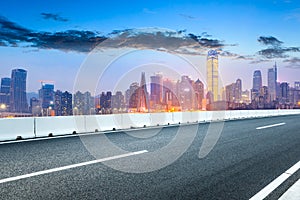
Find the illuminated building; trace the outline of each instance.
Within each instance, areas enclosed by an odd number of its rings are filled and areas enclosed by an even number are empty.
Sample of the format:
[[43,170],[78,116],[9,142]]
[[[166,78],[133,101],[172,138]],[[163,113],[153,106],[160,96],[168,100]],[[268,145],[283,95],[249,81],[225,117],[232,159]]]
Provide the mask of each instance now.
[[195,109],[197,110],[201,110],[202,108],[202,102],[204,95],[204,84],[198,79],[197,79],[194,84],[195,100],[194,99],[195,105]]
[[126,90],[125,96],[126,106],[129,110],[136,109],[137,107],[138,97],[138,93],[137,95],[138,91],[139,85],[137,82],[133,82],[135,83],[132,83],[127,91]]
[[11,78],[10,97],[10,111],[13,112],[17,113],[28,112],[28,106],[26,92],[26,85],[27,71],[23,69],[15,69],[13,70],[12,71]]
[[234,91],[234,102],[236,103],[240,103],[242,100],[242,83],[241,79],[237,79],[235,84]]
[[1,104],[5,105],[6,109],[9,106],[10,102],[10,91],[11,79],[9,78],[2,78],[1,81],[0,99],[0,104],[3,105]]
[[213,101],[218,101],[219,91],[219,83],[218,78],[219,80],[218,71],[218,55],[217,51],[213,50],[211,50],[208,52],[207,59],[207,89],[213,97]]
[[260,70],[256,70],[255,72],[254,70],[253,79],[253,86],[251,92],[251,97],[252,101],[258,101],[258,98],[260,93],[260,89],[262,86],[262,79],[261,72]]
[[141,77],[140,87],[138,89],[138,94],[137,111],[140,112],[150,112],[150,107],[148,95],[146,84],[145,73],[146,72],[142,72]]
[[150,85],[150,99],[154,104],[158,104],[162,103],[163,91],[163,81],[162,74],[158,73],[153,76],[150,77],[151,80]]
[[49,109],[53,109],[54,93],[54,85],[52,84],[43,84],[42,82],[42,87],[39,91],[39,98],[43,114],[43,115],[47,116],[50,114],[46,114],[49,112]]
[[274,66],[275,67],[268,69],[268,88],[270,97],[270,101],[272,101],[276,100],[277,94],[276,95],[277,79],[277,69],[276,62]]

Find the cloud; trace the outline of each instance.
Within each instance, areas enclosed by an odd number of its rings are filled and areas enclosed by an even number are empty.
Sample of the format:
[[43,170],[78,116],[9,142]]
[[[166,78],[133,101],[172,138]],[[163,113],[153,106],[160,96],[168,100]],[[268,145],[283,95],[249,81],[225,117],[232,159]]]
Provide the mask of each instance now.
[[272,36],[264,37],[266,36],[261,36],[256,40],[260,43],[264,45],[269,46],[265,49],[262,49],[256,53],[264,58],[270,59],[277,58],[286,58],[290,57],[289,53],[298,52],[300,52],[300,47],[285,47],[283,46],[283,42]]
[[[176,53],[195,55],[203,55],[210,49],[216,49],[222,53],[222,49],[227,46],[234,46],[231,44],[227,44],[222,40],[211,38],[211,35],[205,32],[199,35],[189,33],[185,30],[174,31],[166,29],[151,28],[143,29],[133,29],[115,30],[106,35],[102,35],[98,32],[85,30],[69,30],[57,32],[51,32],[35,31],[21,26],[3,17],[0,17],[0,46],[31,48],[38,49],[55,49],[68,52],[71,51],[87,53],[99,45],[102,48],[129,48],[150,49],[162,51],[168,51]],[[230,56],[230,52],[225,51],[222,55]],[[240,55],[234,54],[237,58]]]
[[269,37],[264,36],[260,36],[258,39],[258,43],[259,42],[264,45],[279,46],[282,44],[283,44],[283,42],[272,36],[267,36]]
[[99,36],[96,32],[86,31],[70,30],[59,32],[37,32],[23,27],[3,17],[0,17],[0,46],[19,47],[35,47],[41,49],[56,49],[66,51],[89,52],[97,45],[101,42],[108,38],[104,36]]
[[288,64],[284,67],[295,69],[300,69],[300,58],[294,57],[290,59],[283,60],[284,63],[286,63]]
[[70,21],[67,19],[62,17],[58,14],[48,13],[41,13],[41,15],[43,18],[48,20],[48,19],[56,21],[65,22]]
[[286,48],[277,47],[273,48],[269,48],[265,49],[259,51],[258,54],[264,57],[269,59],[278,58],[286,58],[291,57],[287,54],[293,52],[300,52],[300,48],[298,47],[288,47]]

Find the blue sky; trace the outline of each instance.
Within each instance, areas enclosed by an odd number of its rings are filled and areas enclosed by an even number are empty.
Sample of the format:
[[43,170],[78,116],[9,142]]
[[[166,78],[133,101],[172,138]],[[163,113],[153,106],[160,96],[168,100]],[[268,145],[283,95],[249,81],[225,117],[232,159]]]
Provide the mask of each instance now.
[[[89,51],[80,49],[75,43],[58,45],[53,41],[49,47],[43,33],[54,34],[58,32],[64,33],[65,38],[69,30],[89,31],[97,36],[111,37],[111,33],[115,30],[136,29],[147,27],[154,27],[176,31],[185,30],[185,36],[190,33],[204,38],[219,41],[220,51],[224,56],[220,56],[220,70],[224,84],[229,84],[239,78],[243,80],[244,89],[250,89],[252,82],[251,78],[254,70],[261,68],[265,85],[267,68],[273,67],[274,62],[278,62],[279,70],[279,80],[292,83],[300,80],[300,56],[299,52],[300,42],[299,36],[300,26],[300,6],[299,2],[292,0],[242,1],[146,1],[71,1],[67,0],[61,1],[56,0],[48,1],[12,1],[1,2],[1,27],[10,23],[22,28],[27,32],[38,33],[38,42],[29,42],[28,38],[19,39],[19,35],[11,29],[7,29],[5,33],[11,31],[9,37],[0,37],[0,41],[5,42],[0,47],[0,62],[1,66],[0,77],[10,76],[11,68],[24,68],[28,70],[28,91],[36,91],[40,86],[38,80],[54,80],[56,89],[72,91],[76,75],[87,57]],[[205,56],[186,56],[200,68],[205,66]],[[194,78],[192,72],[187,69],[186,73]],[[236,59],[237,56],[242,56],[248,59]],[[272,49],[277,54],[269,54]],[[202,55],[208,49],[203,49]],[[108,83],[106,89],[111,89]],[[79,43],[83,46],[87,43]],[[146,44],[145,49],[150,48]],[[15,43],[11,44],[12,39]],[[61,45],[70,45],[65,47]]]

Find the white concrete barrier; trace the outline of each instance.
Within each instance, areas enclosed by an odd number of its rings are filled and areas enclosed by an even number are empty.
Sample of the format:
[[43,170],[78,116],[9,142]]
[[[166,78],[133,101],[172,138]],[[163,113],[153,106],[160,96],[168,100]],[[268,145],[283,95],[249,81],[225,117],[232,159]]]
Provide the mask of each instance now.
[[33,138],[35,137],[34,130],[34,118],[1,118],[0,121],[0,140],[4,141],[5,140],[14,140],[19,136],[21,136],[23,138]]
[[151,119],[150,125],[152,126],[163,125],[167,125],[168,123],[170,124],[174,124],[173,117],[172,119],[172,114],[171,112],[168,112],[164,113],[151,113],[150,116],[150,121]]
[[75,132],[79,132],[81,131],[77,128],[79,127],[75,120],[75,116],[58,116],[54,117],[38,117],[37,116],[35,125],[36,127],[36,137],[41,137],[48,136],[51,132],[51,134],[55,135],[72,134],[75,130]]
[[4,118],[0,119],[0,140],[13,140],[20,136],[24,138],[44,137],[50,134],[57,135],[71,134],[74,132],[79,133],[101,131],[136,128],[147,126],[154,126],[171,124],[201,122],[207,122],[227,119],[231,120],[236,119],[262,117],[279,116],[300,114],[300,109],[296,110],[245,110],[223,111],[210,111],[188,112],[155,113],[145,113],[141,114],[135,113],[124,114],[106,115],[71,116],[43,117],[39,117],[35,118],[31,117],[27,118]]

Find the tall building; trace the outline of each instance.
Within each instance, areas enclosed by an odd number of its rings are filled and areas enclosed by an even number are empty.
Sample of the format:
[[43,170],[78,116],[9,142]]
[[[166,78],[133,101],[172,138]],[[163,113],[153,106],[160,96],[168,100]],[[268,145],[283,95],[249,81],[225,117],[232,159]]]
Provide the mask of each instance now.
[[43,114],[43,115],[48,116],[49,114],[49,110],[52,105],[53,107],[54,101],[54,85],[52,84],[43,84],[42,82],[42,87],[39,91],[39,99],[41,106]]
[[289,87],[288,83],[286,82],[282,82],[280,85],[280,89],[279,98],[281,103],[286,103],[288,99]]
[[142,72],[141,77],[140,87],[138,89],[138,98],[137,111],[140,112],[150,112],[150,107],[148,94],[146,85],[145,72]]
[[234,93],[234,102],[239,103],[242,101],[242,83],[241,79],[237,79],[235,84]]
[[73,114],[76,115],[89,115],[94,114],[95,110],[94,103],[94,98],[92,97],[90,92],[87,92],[83,93],[79,91],[78,91],[74,94],[73,99]]
[[218,71],[218,54],[216,50],[211,50],[208,52],[207,59],[207,90],[213,95],[213,99],[214,101],[218,101],[219,91],[219,87],[218,78],[219,80]]
[[129,109],[136,109],[138,104],[138,92],[139,84],[136,82],[135,82],[131,84],[129,88],[126,92],[125,96],[126,106]]
[[64,92],[57,90],[54,95],[54,108],[50,107],[48,111],[50,114],[48,115],[64,116],[73,115],[72,102],[72,94],[66,91]]
[[204,96],[204,84],[198,79],[197,79],[194,84],[195,100],[195,109],[198,110],[202,109],[202,103]]
[[13,112],[19,113],[28,112],[28,106],[26,92],[26,85],[27,71],[23,69],[15,69],[13,70],[12,71],[11,77],[10,96],[10,111]]
[[153,76],[150,77],[151,81],[150,86],[150,99],[154,104],[158,104],[162,103],[163,93],[163,79],[162,74],[158,73]]
[[166,79],[163,80],[163,103],[169,107],[176,104],[176,100],[177,98],[175,92],[175,85],[174,81],[171,80],[166,78]]
[[182,111],[186,110],[190,110],[193,109],[194,101],[193,103],[194,97],[194,91],[193,87],[194,83],[190,78],[191,77],[185,76],[181,76],[181,80],[178,84],[178,98],[180,103],[181,109]]
[[277,89],[276,90],[277,84],[277,67],[276,62],[274,66],[275,67],[268,69],[268,89],[270,97],[269,96],[270,100],[271,101],[275,101],[277,97],[277,93],[276,95]]
[[73,115],[72,102],[72,94],[66,91],[63,94],[62,92],[61,103],[61,109],[62,113],[61,114],[62,116],[66,116]]
[[114,112],[123,112],[123,110],[125,107],[125,98],[121,91],[117,91],[115,94],[115,95],[112,96],[112,107]]
[[254,70],[253,79],[253,85],[251,93],[251,97],[252,101],[257,101],[260,93],[260,90],[262,86],[262,79],[261,72],[260,70],[256,70],[255,72]]
[[4,105],[6,108],[9,107],[10,101],[10,91],[11,79],[9,78],[2,78],[1,81],[0,99],[0,104],[4,104]]
[[300,82],[298,81],[294,83],[294,86],[296,90],[300,90]]

